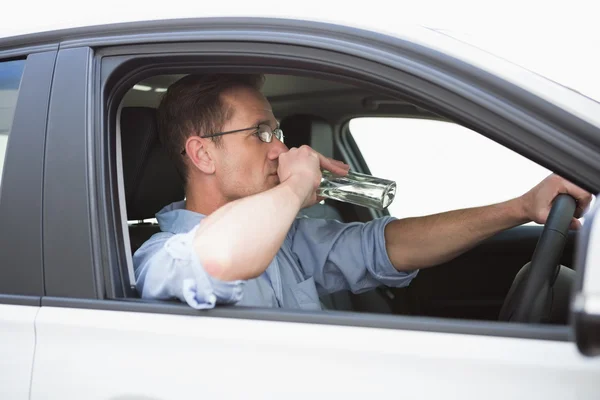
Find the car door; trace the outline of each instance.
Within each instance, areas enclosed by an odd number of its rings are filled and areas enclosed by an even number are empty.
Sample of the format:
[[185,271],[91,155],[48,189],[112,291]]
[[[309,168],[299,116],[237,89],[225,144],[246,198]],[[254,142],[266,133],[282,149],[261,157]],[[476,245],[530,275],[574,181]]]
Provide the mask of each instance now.
[[[452,104],[464,115],[476,115],[499,134],[509,126],[524,138],[543,143],[550,153],[563,154],[527,128],[528,119],[506,123],[500,107],[493,111],[440,84],[425,74],[417,79],[407,69],[419,60],[411,43],[387,37],[365,39],[365,32],[316,23],[266,20],[229,21],[216,19],[182,23],[175,21],[143,25],[129,37],[123,27],[105,27],[60,34],[65,40],[58,55],[52,89],[45,160],[43,241],[45,294],[35,322],[36,346],[30,398],[93,399],[174,399],[192,397],[280,398],[398,396],[429,398],[597,398],[600,360],[586,358],[577,351],[569,326],[545,326],[405,316],[229,307],[200,312],[177,302],[141,300],[129,292],[127,233],[118,153],[117,122],[119,97],[145,67],[174,69],[180,65],[205,64],[228,67],[300,68],[303,73],[326,74],[368,81],[373,76],[385,76],[390,86],[403,82],[430,94],[421,101],[440,101],[435,105]],[[451,64],[453,60],[437,54],[436,62]],[[468,74],[445,77],[471,82]],[[540,125],[546,116],[531,109]],[[566,163],[585,162],[565,157]],[[333,52],[330,46],[334,38],[338,45]],[[273,43],[277,37],[285,38],[285,42]],[[402,64],[400,54],[411,62]],[[360,58],[353,50],[361,46]],[[556,122],[569,123],[568,117]]]
[[497,324],[453,323],[411,317],[339,315],[332,314],[306,315],[302,313],[246,309],[240,310],[223,309],[211,312],[193,312],[183,307],[150,305],[139,303],[120,304],[64,302],[44,306],[37,320],[38,344],[31,399],[42,399],[50,395],[66,399],[95,399],[122,398],[175,399],[193,396],[232,398],[308,398],[337,397],[358,398],[399,393],[403,396],[434,399],[447,397],[504,399],[509,398],[598,398],[598,360],[589,360],[579,353],[566,331],[502,326]]
[[41,251],[41,199],[42,165],[47,107],[56,46],[35,49],[11,47],[0,41],[0,271],[0,399],[29,399],[31,377],[35,347],[35,331],[34,322],[40,306],[40,300],[43,295],[43,279]]

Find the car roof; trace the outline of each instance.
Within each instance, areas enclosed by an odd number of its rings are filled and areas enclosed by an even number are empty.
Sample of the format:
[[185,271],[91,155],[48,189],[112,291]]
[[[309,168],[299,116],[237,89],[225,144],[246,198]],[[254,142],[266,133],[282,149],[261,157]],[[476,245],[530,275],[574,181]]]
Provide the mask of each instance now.
[[[127,2],[103,2],[102,6],[91,12],[83,7],[73,9],[54,18],[46,14],[43,20],[30,21],[26,18],[17,23],[11,23],[0,25],[0,50],[21,43],[35,43],[36,37],[59,41],[70,38],[121,34],[135,30],[150,29],[154,26],[171,27],[175,30],[184,25],[187,30],[192,27],[201,28],[207,19],[228,20],[235,23],[245,20],[263,21],[266,26],[273,22],[305,22],[331,30],[337,30],[340,26],[354,28],[358,32],[370,31],[408,41],[442,53],[470,64],[518,86],[562,108],[600,129],[600,103],[571,89],[479,48],[466,43],[440,31],[412,24],[398,16],[397,21],[385,17],[384,9],[377,14],[380,18],[365,18],[362,13],[350,12],[328,2],[320,2],[318,9],[293,5],[276,8],[271,7],[275,2],[255,0],[251,6],[240,3],[233,6],[228,2],[185,2],[186,6],[176,7],[177,0],[170,1],[170,6],[157,8],[147,1],[132,0]],[[53,7],[49,14],[57,14]]]

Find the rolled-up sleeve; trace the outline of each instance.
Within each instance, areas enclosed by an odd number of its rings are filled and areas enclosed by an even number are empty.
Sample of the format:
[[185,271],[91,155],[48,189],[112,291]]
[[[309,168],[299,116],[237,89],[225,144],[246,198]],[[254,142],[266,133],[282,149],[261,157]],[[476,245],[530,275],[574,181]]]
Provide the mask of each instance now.
[[217,304],[232,304],[237,302],[242,298],[244,281],[222,281],[212,277],[204,270],[193,247],[193,240],[197,227],[187,233],[177,234],[162,232],[155,235],[136,251],[133,259],[134,263],[136,282],[136,287],[142,298],[151,299],[178,299],[197,309],[213,308]]
[[321,295],[342,290],[350,290],[356,294],[383,285],[394,287],[407,287],[419,271],[401,272],[395,269],[387,254],[384,231],[386,225],[396,218],[390,217],[382,217],[366,223],[343,223],[333,220],[322,220],[306,218],[300,218],[296,219],[288,235],[292,251],[296,256],[305,275],[313,277]]

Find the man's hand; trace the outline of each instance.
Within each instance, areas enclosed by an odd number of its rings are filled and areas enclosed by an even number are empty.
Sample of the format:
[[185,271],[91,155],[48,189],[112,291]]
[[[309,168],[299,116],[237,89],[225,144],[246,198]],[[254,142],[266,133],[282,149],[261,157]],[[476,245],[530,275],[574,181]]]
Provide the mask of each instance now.
[[348,165],[342,162],[328,158],[317,152],[308,146],[304,145],[299,148],[292,148],[279,156],[278,175],[281,183],[289,186],[298,197],[301,203],[301,208],[309,207],[318,201],[316,191],[321,181],[321,169],[325,169],[342,176],[346,175],[349,169]]
[[205,271],[211,276],[225,281],[254,279],[265,271],[279,250],[292,224],[298,213],[299,207],[313,204],[316,200],[316,191],[321,179],[321,167],[336,174],[345,175],[348,171],[348,166],[344,163],[327,158],[307,146],[283,152],[279,157],[278,173],[281,184],[271,189],[227,203],[205,218],[199,226],[194,241],[194,248]]
[[577,202],[577,206],[575,214],[570,227],[572,229],[578,229],[581,225],[579,219],[588,208],[592,199],[592,195],[586,191],[557,175],[554,174],[549,176],[521,197],[524,213],[528,219],[540,224],[544,224],[548,217],[554,198],[560,194],[570,194]]

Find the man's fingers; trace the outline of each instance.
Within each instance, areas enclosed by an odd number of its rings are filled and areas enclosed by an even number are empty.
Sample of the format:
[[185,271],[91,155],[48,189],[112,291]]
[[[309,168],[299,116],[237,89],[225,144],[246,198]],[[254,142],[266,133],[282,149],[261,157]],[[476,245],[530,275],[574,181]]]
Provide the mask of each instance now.
[[577,206],[574,215],[575,218],[581,218],[586,210],[588,208],[580,206],[580,204],[578,201]]
[[348,165],[342,161],[329,158],[329,160],[330,160],[334,163],[338,164],[338,165],[347,167]]
[[346,163],[326,157],[313,149],[309,146],[303,145],[300,149],[304,148],[309,150],[312,154],[318,157],[321,169],[327,170],[337,175],[345,176],[349,172],[349,167]]
[[329,167],[348,168],[348,165],[341,161],[333,159],[326,157],[319,153],[317,153],[319,156],[321,163],[323,167]]
[[577,208],[576,213],[577,211],[577,217],[581,217],[585,211],[587,211],[592,201],[593,197],[591,194],[587,193],[584,197],[580,199],[578,197],[577,202]]
[[570,229],[577,230],[581,228],[581,223],[578,219],[574,218],[573,218],[570,225]]
[[329,158],[324,156],[319,153],[316,153],[319,155],[320,163],[321,167],[333,173],[334,174],[343,176],[347,174],[349,170],[349,166],[343,162]]
[[586,211],[590,204],[593,198],[591,194],[578,186],[572,183],[567,181],[565,183],[565,187],[568,194],[569,194],[577,200],[577,208],[575,213],[575,217],[579,218]]

